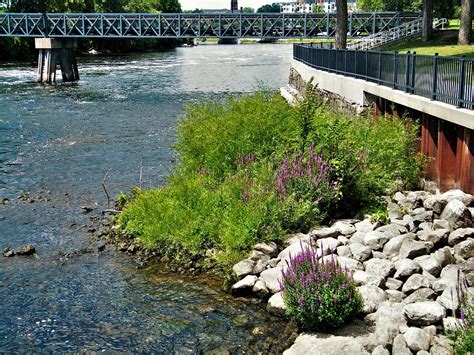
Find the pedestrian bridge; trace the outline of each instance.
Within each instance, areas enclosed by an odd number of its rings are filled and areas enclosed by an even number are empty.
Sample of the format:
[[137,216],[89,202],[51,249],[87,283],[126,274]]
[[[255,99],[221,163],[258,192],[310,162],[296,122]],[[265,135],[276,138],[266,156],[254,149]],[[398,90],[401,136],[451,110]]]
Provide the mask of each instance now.
[[[206,13],[181,14],[119,13],[6,13],[0,14],[0,36],[11,36],[41,38],[200,38],[248,38],[263,39],[310,38],[332,38],[335,34],[336,14],[292,14],[270,13],[261,14],[227,13],[216,14]],[[368,36],[391,29],[419,18],[421,14],[415,13],[384,12],[386,13],[350,13],[348,20],[348,37]]]

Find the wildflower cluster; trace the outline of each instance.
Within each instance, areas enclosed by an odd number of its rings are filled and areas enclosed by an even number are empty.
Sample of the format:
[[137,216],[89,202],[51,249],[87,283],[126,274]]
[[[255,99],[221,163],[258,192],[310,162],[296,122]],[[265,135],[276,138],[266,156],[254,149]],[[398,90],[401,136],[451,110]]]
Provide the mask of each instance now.
[[332,186],[330,177],[331,169],[330,164],[325,163],[322,156],[315,153],[314,147],[310,146],[306,154],[295,154],[292,158],[287,154],[284,160],[276,169],[274,179],[276,182],[277,190],[282,199],[288,195],[295,194],[297,199],[313,200],[322,198],[328,192],[332,191]]
[[338,327],[361,311],[363,304],[361,297],[356,288],[349,271],[340,265],[333,254],[325,256],[319,255],[316,248],[312,245],[302,246],[302,251],[294,257],[290,255],[287,268],[282,271],[282,278],[280,285],[287,310],[287,315],[296,322],[299,327],[306,330],[320,331]]
[[456,295],[451,296],[456,297],[459,305],[459,315],[460,327],[456,330],[448,334],[453,344],[453,349],[455,354],[466,354],[474,352],[474,307],[472,301],[473,295],[469,293],[469,289],[466,280],[462,277],[460,269],[458,270],[456,290]]

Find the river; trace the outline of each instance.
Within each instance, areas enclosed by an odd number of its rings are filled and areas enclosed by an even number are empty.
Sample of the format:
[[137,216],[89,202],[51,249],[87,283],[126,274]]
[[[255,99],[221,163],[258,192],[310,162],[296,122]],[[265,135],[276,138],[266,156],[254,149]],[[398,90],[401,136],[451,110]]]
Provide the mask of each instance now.
[[[139,269],[131,257],[108,248],[104,253],[82,254],[66,259],[62,256],[82,249],[90,243],[88,231],[93,225],[91,219],[107,206],[101,182],[108,170],[107,186],[113,197],[139,183],[139,166],[143,166],[143,186],[161,185],[176,159],[170,146],[174,141],[177,119],[181,116],[187,103],[211,99],[221,99],[228,95],[254,91],[261,86],[274,89],[287,83],[292,45],[266,45],[230,46],[205,45],[162,52],[119,56],[78,58],[81,80],[75,84],[44,86],[36,84],[34,63],[0,64],[0,201],[7,199],[0,207],[0,251],[7,247],[16,248],[28,243],[35,244],[37,257],[0,258],[0,352],[57,352],[108,351],[175,353],[282,351],[286,345],[285,322],[266,313],[263,304],[249,300],[236,299],[222,292],[220,282],[201,277],[168,275],[157,264]],[[91,214],[83,214],[83,205],[97,207]]]

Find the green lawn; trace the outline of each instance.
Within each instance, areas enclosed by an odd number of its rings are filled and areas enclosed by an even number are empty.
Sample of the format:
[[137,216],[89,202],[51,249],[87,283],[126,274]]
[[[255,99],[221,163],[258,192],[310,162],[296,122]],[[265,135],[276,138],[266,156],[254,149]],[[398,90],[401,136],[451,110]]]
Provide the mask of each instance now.
[[414,51],[418,54],[434,55],[436,53],[443,56],[459,56],[464,55],[468,57],[474,57],[474,44],[461,46],[457,44],[458,31],[454,30],[445,30],[435,34],[435,38],[432,40],[424,43],[421,38],[412,39],[381,47],[381,50],[386,51],[397,51],[401,53],[405,53],[408,51]]

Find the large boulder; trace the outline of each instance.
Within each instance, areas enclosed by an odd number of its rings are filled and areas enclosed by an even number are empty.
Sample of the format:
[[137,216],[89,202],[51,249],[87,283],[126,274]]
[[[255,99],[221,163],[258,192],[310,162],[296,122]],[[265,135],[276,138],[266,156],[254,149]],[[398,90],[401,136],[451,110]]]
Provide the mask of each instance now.
[[449,202],[453,200],[457,200],[463,203],[464,205],[469,206],[472,202],[473,198],[472,195],[467,194],[460,190],[451,190],[439,195],[433,195],[428,197],[423,201],[423,205],[425,209],[432,209],[435,213],[440,214],[443,210],[447,204]]
[[252,292],[258,296],[258,297],[262,298],[266,297],[269,293],[269,291],[264,281],[260,279],[258,279],[255,283],[252,288]]
[[454,258],[449,247],[445,247],[435,251],[435,252],[431,254],[441,266],[441,267],[445,267],[446,265],[454,263]]
[[450,264],[444,267],[441,272],[440,278],[432,283],[433,290],[438,293],[442,293],[446,289],[450,287],[456,287],[458,278],[458,273],[461,272],[461,268],[457,265]]
[[278,292],[270,297],[267,304],[267,311],[270,313],[278,315],[285,315],[286,309],[283,298],[281,292]]
[[376,231],[381,232],[388,236],[389,239],[393,238],[402,234],[404,234],[408,232],[407,228],[398,224],[389,224],[376,229]]
[[357,270],[353,275],[353,281],[354,281],[356,285],[374,285],[378,287],[383,287],[384,285],[384,279],[380,276],[371,274],[365,271]]
[[365,285],[357,288],[364,302],[364,313],[372,313],[376,311],[379,306],[382,302],[386,301],[386,296],[384,291],[378,287],[374,285]]
[[337,247],[342,245],[342,242],[332,237],[327,237],[329,238],[323,238],[319,239],[316,241],[318,249],[322,250],[325,256],[333,252],[337,249]]
[[356,232],[356,228],[352,222],[356,222],[358,220],[339,220],[341,221],[336,221],[331,227],[335,229],[342,235],[347,236],[352,234]]
[[468,238],[474,238],[474,228],[460,228],[450,233],[448,239],[448,243],[451,247],[467,239]]
[[399,257],[402,258],[407,258],[412,259],[419,256],[428,254],[431,248],[429,242],[413,241],[415,240],[406,239],[402,244],[400,248]]
[[404,337],[408,347],[412,350],[416,352],[423,350],[428,351],[430,346],[430,338],[422,329],[415,327],[411,327],[404,333]]
[[273,242],[268,242],[270,243],[259,243],[254,246],[254,250],[259,251],[271,257],[275,257],[278,253],[278,248],[277,244]]
[[430,255],[424,255],[414,259],[414,261],[418,263],[424,271],[436,277],[439,275],[442,269],[442,266],[434,256]]
[[437,296],[437,294],[430,288],[420,288],[412,293],[403,300],[403,303],[406,304],[420,302],[430,300],[435,300]]
[[404,258],[406,259],[400,259],[395,262],[395,266],[396,270],[394,277],[394,278],[399,279],[403,279],[407,278],[416,273],[420,273],[421,269],[420,265],[416,262],[410,259]]
[[280,282],[282,278],[282,268],[277,266],[277,267],[269,269],[264,270],[260,275],[260,279],[263,281],[270,292],[275,293],[280,291]]
[[358,270],[364,270],[363,264],[358,261],[350,258],[338,256],[327,255],[322,258],[321,257],[322,262],[331,262],[333,258],[334,258],[343,269],[347,268],[353,273]]
[[404,241],[408,239],[413,240],[415,239],[415,234],[411,233],[407,233],[399,236],[397,236],[391,239],[384,245],[383,252],[386,255],[391,258],[397,256],[399,253],[401,246]]
[[371,223],[370,219],[363,219],[365,220],[355,223],[356,230],[357,232],[366,233],[374,230],[374,224]]
[[403,312],[403,305],[399,303],[389,302],[387,301],[380,304],[376,312],[366,316],[366,321],[374,324],[374,329],[372,334],[368,338],[368,343],[375,347],[380,345],[385,346],[392,344],[394,340],[399,333],[399,329],[408,326]]
[[404,294],[409,294],[421,288],[430,288],[431,286],[431,280],[427,276],[419,274],[414,274],[408,278],[402,288],[402,292],[406,293]]
[[384,233],[380,232],[378,230],[367,233],[364,238],[364,244],[371,247],[374,250],[381,250],[385,244],[390,239],[389,236]]
[[237,278],[240,279],[252,273],[254,267],[256,263],[254,260],[246,259],[244,259],[233,266],[232,270]]
[[261,273],[262,271],[266,269],[270,260],[270,256],[260,251],[256,250],[254,250],[250,258],[249,259],[255,262],[254,266],[251,273],[253,275],[257,275]]
[[364,348],[361,343],[352,337],[332,336],[319,336],[319,334],[308,334],[304,333],[299,335],[294,344],[282,354],[287,355],[301,355],[305,354],[320,355],[360,355],[369,354]]
[[434,244],[444,243],[444,245],[447,241],[448,237],[450,231],[447,229],[438,229],[436,230],[423,230],[418,232],[417,235],[418,239],[422,241],[426,241],[431,242]]
[[362,262],[368,260],[372,255],[372,248],[369,247],[359,243],[354,243],[349,245],[353,260],[354,259]]
[[394,263],[388,260],[384,259],[373,258],[365,262],[364,264],[366,272],[379,276],[386,278],[391,275],[395,272],[395,267]]
[[340,231],[333,227],[329,227],[319,226],[312,229],[309,234],[313,236],[314,239],[327,238],[336,238],[341,234]]
[[425,326],[423,325],[430,325],[440,323],[442,319],[446,316],[446,309],[437,302],[429,301],[419,302],[408,304],[404,306],[403,312],[409,324]]
[[395,338],[393,342],[392,349],[392,354],[399,355],[412,355],[412,353],[408,346],[406,342],[403,334],[398,334]]
[[472,225],[472,217],[470,212],[466,206],[461,201],[457,200],[451,200],[446,206],[443,211],[441,215],[441,219],[447,220],[450,224],[451,229],[455,229],[469,227]]
[[458,256],[462,258],[467,259],[473,257],[474,257],[474,238],[470,238],[466,240],[461,242],[454,247],[454,252],[455,256]]
[[257,276],[253,275],[248,275],[243,278],[243,279],[239,281],[231,287],[231,292],[234,294],[245,294],[250,293],[257,280]]

